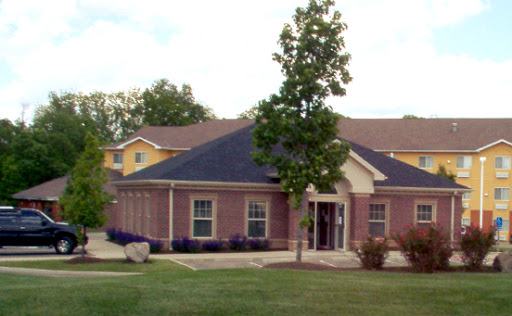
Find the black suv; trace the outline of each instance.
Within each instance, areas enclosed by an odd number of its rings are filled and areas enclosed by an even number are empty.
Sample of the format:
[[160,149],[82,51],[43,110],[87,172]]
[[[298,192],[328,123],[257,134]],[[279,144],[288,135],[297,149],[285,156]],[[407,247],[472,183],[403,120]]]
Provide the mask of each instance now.
[[54,246],[57,254],[71,254],[77,245],[76,231],[76,227],[63,223],[57,223],[40,211],[35,209],[11,207],[0,207],[0,248],[3,246]]

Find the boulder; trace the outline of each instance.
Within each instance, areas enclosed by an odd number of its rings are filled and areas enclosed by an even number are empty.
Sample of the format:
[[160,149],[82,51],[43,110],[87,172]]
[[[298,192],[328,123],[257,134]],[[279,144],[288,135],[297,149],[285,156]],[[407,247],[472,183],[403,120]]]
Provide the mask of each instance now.
[[149,243],[145,242],[137,243],[133,242],[135,243],[130,243],[125,246],[124,251],[125,254],[128,260],[137,263],[142,263],[147,261],[149,257],[150,249],[150,247]]
[[494,260],[493,264],[493,268],[498,271],[503,272],[512,272],[512,253],[508,252],[503,252],[499,254],[498,254]]

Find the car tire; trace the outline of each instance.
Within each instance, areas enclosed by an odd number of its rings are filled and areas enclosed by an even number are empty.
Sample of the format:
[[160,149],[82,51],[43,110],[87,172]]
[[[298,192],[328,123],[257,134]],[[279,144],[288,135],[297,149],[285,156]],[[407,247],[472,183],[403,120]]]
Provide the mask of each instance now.
[[59,236],[54,246],[57,253],[60,254],[71,254],[73,251],[75,247],[75,243],[72,238],[71,238],[67,236]]

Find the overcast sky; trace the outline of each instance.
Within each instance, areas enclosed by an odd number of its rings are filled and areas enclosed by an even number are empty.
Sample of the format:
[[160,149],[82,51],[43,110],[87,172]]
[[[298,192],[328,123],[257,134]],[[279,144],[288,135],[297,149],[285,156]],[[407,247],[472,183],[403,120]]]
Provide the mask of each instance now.
[[[189,82],[197,100],[210,107],[220,118],[231,118],[277,91],[282,81],[279,64],[272,60],[272,53],[279,51],[277,40],[284,24],[290,21],[296,7],[308,5],[306,0],[213,1],[101,0],[0,0],[0,118],[21,118],[22,104],[30,105],[27,115],[28,119],[37,106],[46,103],[49,91],[90,92],[96,90],[107,92],[125,90],[134,87],[147,88],[156,79],[167,78],[178,86]],[[346,51],[353,55],[349,70],[354,80],[346,87],[348,96],[329,100],[335,111],[353,118],[389,118],[412,114],[425,117],[512,117],[512,0],[338,0],[336,7],[349,27],[345,33]]]

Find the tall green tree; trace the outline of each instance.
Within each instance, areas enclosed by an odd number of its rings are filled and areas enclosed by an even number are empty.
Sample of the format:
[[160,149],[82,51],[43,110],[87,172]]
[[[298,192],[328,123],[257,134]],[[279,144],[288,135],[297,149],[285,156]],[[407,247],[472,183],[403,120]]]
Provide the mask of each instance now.
[[88,132],[86,139],[86,147],[84,152],[80,157],[72,171],[64,193],[58,203],[63,207],[65,217],[71,224],[79,226],[83,228],[83,238],[81,238],[82,248],[82,256],[85,252],[85,242],[87,239],[87,228],[97,228],[102,226],[106,222],[107,217],[104,213],[105,207],[110,204],[114,197],[103,190],[103,186],[108,180],[105,170],[102,165],[104,157],[103,151],[99,149],[98,139]]
[[184,84],[180,90],[177,86],[171,83],[166,79],[161,79],[154,82],[152,86],[144,91],[142,95],[143,102],[135,109],[134,114],[141,117],[143,125],[166,126],[180,126],[193,124],[202,122],[216,118],[211,109],[197,102],[194,97],[190,85]]
[[337,123],[339,116],[333,112],[331,107],[325,104],[325,99],[330,96],[345,96],[345,89],[341,84],[347,84],[352,80],[346,67],[350,59],[350,55],[343,51],[345,47],[341,33],[348,27],[341,19],[341,15],[337,10],[330,14],[330,9],[335,3],[331,0],[310,0],[308,7],[296,9],[296,13],[293,17],[293,25],[286,24],[280,36],[279,43],[282,49],[282,54],[275,53],[274,58],[281,66],[285,79],[278,94],[271,95],[268,100],[260,101],[256,119],[257,125],[253,131],[254,145],[258,150],[253,153],[253,159],[258,165],[268,164],[275,167],[281,182],[282,189],[293,196],[293,208],[299,211],[300,222],[297,235],[297,261],[302,261],[302,243],[305,227],[310,224],[310,218],[304,215],[307,204],[307,187],[312,184],[319,190],[328,190],[344,177],[340,167],[347,160],[350,147],[348,143],[335,140],[337,133]]

